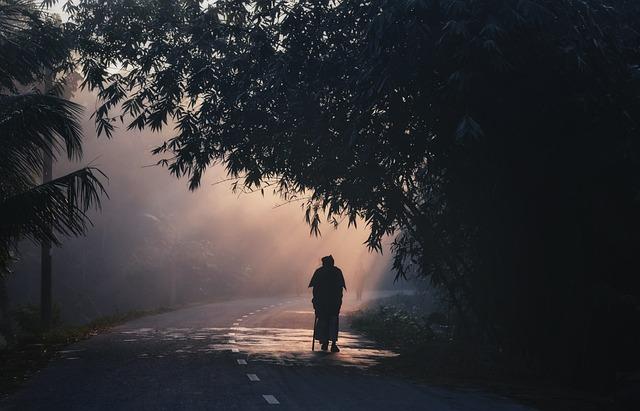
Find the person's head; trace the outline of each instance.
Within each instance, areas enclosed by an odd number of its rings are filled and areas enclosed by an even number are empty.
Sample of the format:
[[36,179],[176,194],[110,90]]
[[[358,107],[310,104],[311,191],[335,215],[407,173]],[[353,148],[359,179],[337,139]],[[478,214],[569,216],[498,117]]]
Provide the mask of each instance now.
[[329,267],[334,265],[334,260],[332,256],[333,255],[327,255],[329,256],[322,257],[321,261],[322,261],[323,266],[329,266]]

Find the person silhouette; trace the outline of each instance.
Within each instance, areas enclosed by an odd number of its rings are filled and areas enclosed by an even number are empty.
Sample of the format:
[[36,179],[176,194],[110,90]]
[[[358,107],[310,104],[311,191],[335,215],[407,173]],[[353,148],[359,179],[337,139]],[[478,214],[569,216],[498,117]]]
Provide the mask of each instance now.
[[331,352],[338,352],[340,351],[337,345],[338,338],[339,318],[339,314],[342,303],[343,289],[346,290],[345,280],[342,271],[334,265],[334,258],[330,255],[322,258],[322,267],[318,268],[314,273],[308,286],[313,288],[313,296],[312,303],[315,311],[316,319],[314,333],[315,338],[320,342],[322,351],[327,351],[329,341],[332,341]]

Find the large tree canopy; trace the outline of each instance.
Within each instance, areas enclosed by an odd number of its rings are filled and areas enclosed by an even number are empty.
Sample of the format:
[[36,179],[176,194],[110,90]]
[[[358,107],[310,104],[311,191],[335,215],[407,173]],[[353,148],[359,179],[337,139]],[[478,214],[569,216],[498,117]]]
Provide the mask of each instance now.
[[[86,86],[98,90],[103,104],[95,111],[98,131],[110,134],[118,118],[133,128],[157,130],[174,121],[176,136],[156,150],[174,175],[188,175],[192,189],[198,187],[203,172],[217,161],[251,190],[271,185],[286,198],[306,199],[308,222],[316,230],[322,214],[335,223],[344,216],[353,224],[362,216],[371,231],[369,245],[377,249],[384,234],[397,234],[393,254],[399,275],[419,273],[447,291],[448,298],[468,327],[509,352],[516,352],[543,366],[557,364],[575,375],[590,375],[585,370],[621,371],[622,363],[606,360],[602,353],[613,346],[602,335],[615,335],[617,348],[638,342],[604,313],[630,319],[639,300],[638,280],[629,269],[640,249],[640,181],[638,123],[640,116],[640,3],[622,0],[286,0],[222,0],[203,3],[196,0],[80,0],[69,5]],[[597,328],[607,321],[606,332]]]

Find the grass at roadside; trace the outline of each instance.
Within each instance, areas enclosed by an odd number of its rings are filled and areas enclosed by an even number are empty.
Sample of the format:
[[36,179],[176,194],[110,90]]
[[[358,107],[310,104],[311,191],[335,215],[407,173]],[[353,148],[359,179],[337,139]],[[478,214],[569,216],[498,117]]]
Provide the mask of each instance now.
[[387,348],[396,351],[400,355],[384,359],[377,367],[380,373],[401,375],[419,381],[454,387],[479,388],[510,397],[525,404],[531,405],[541,410],[562,411],[576,410],[585,411],[608,410],[611,403],[609,399],[544,382],[537,376],[521,371],[525,368],[509,362],[498,349],[479,342],[462,339],[455,339],[446,315],[435,311],[426,310],[420,306],[419,297],[406,296],[380,300],[351,316],[351,327]]
[[23,333],[17,337],[17,341],[8,348],[0,352],[0,399],[4,398],[19,388],[35,373],[46,366],[49,361],[61,350],[68,345],[91,337],[125,322],[145,316],[166,312],[172,310],[166,307],[153,310],[138,310],[101,317],[83,325],[76,326],[60,325],[45,333],[34,331]]

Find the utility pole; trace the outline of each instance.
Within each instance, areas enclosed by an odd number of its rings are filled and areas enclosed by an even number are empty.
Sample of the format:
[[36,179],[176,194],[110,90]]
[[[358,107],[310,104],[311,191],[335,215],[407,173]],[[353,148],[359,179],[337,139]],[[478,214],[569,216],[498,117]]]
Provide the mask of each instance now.
[[[51,241],[47,239],[42,241],[41,246],[41,299],[40,303],[41,317],[41,326],[43,331],[50,330],[52,323],[52,259],[51,250],[52,246]],[[53,164],[52,151],[52,142],[48,141],[48,149],[43,151],[43,176],[42,180],[43,184],[52,181],[52,168]],[[51,88],[52,78],[52,74],[48,72],[45,75],[44,92],[48,93]],[[46,230],[50,233],[52,229],[50,222]]]

